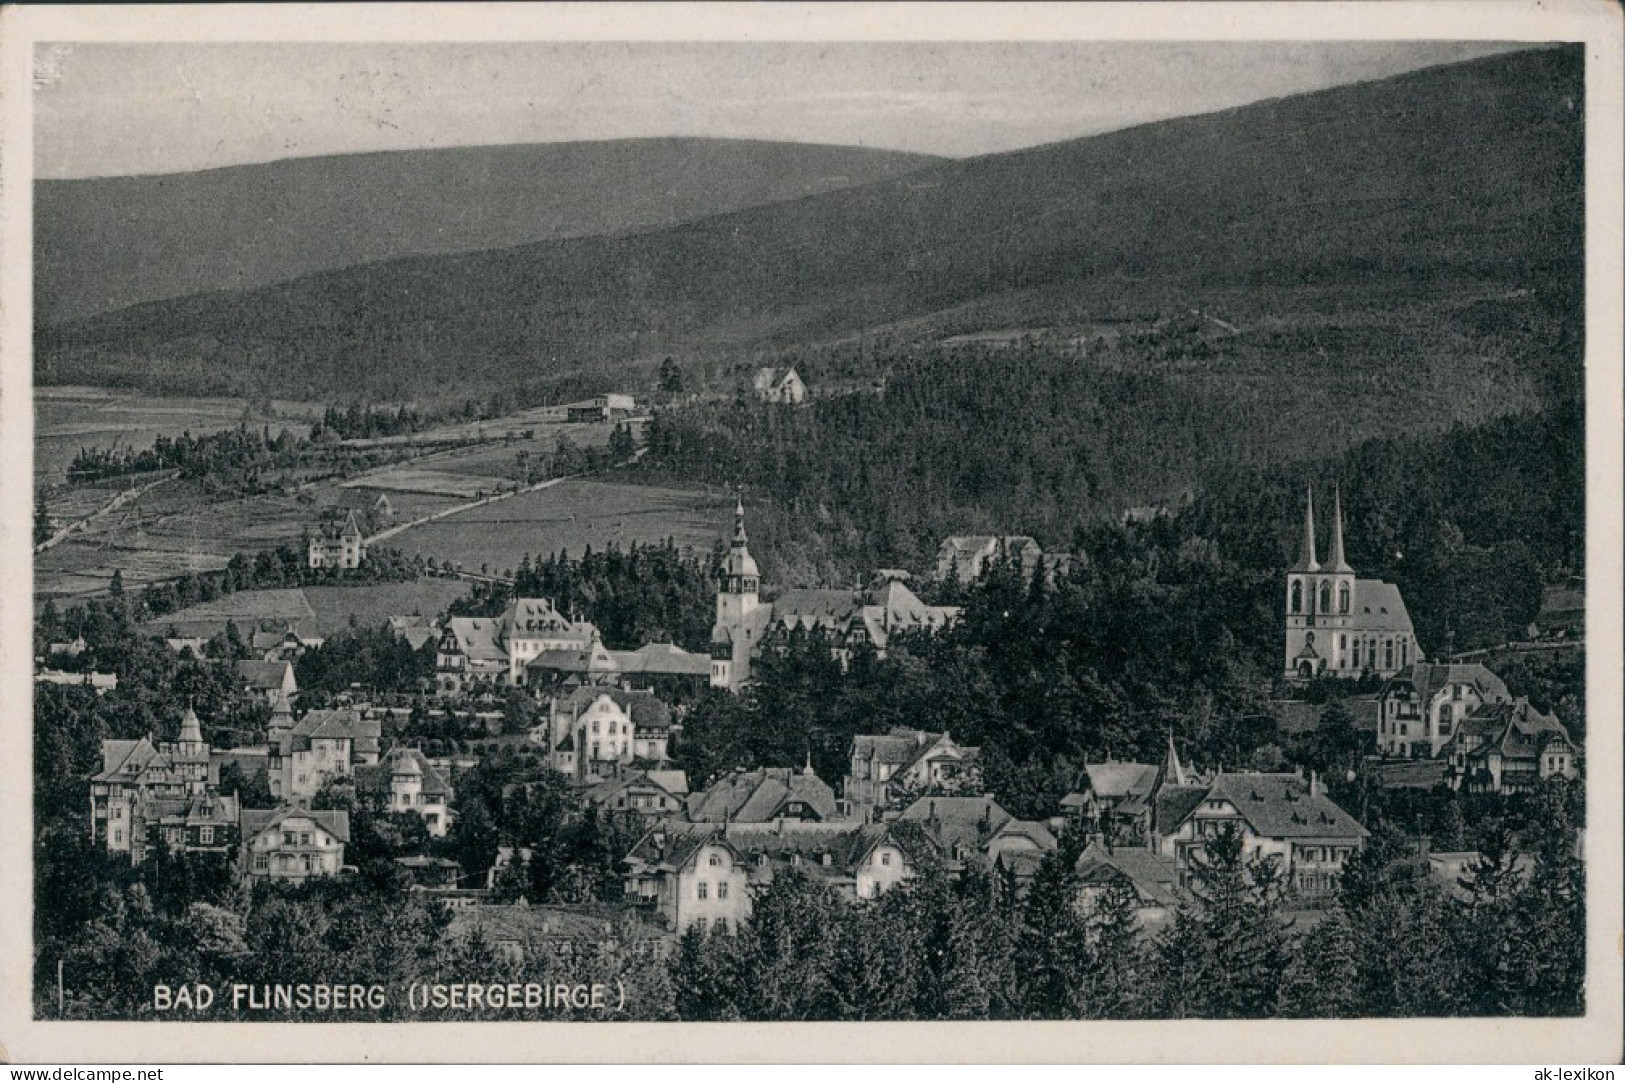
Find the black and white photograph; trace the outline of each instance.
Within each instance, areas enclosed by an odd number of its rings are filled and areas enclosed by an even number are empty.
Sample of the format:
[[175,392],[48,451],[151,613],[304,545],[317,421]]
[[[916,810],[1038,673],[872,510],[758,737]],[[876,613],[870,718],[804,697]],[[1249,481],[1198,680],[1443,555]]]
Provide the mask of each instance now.
[[[12,530],[6,796],[15,1015],[48,1037],[119,1023],[196,1042],[254,1023],[265,1060],[313,1058],[311,1024],[495,1024],[574,1023],[578,1046],[627,1024],[884,1024],[1077,1021],[1076,1060],[1097,1024],[1291,1020],[1304,1059],[1408,1059],[1404,1047],[1316,1045],[1305,1022],[1410,1021],[1531,1044],[1483,1057],[1619,1056],[1620,559],[1619,437],[1618,311],[1597,308],[1619,209],[1587,187],[1617,126],[1617,59],[1577,30],[1492,37],[1481,19],[1427,34],[1322,33],[1089,35],[1088,9],[1053,4],[1069,33],[819,34],[816,12],[693,5],[738,33],[644,35],[627,8],[621,36],[553,33],[539,4],[506,37],[392,33],[384,4],[343,33],[51,33],[43,20],[21,45],[26,173],[7,127],[8,339],[8,483],[32,536]],[[1263,1045],[1186,1051],[1193,1060],[1272,1059]],[[1115,1056],[1158,1060],[1154,1037]],[[497,1055],[448,1045],[429,1060]]]

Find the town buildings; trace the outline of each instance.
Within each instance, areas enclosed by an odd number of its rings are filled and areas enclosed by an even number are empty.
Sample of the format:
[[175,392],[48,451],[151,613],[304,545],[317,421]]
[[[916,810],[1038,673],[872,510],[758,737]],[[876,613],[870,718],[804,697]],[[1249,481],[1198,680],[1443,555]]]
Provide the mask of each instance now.
[[357,792],[367,796],[386,814],[413,813],[421,817],[431,838],[445,837],[451,822],[452,788],[444,773],[415,748],[395,747],[378,764],[355,767],[354,773]]
[[348,813],[342,810],[310,810],[296,806],[287,805],[271,810],[243,810],[241,814],[242,869],[247,878],[298,881],[339,874],[344,865],[344,849],[350,838]]
[[854,739],[849,771],[842,784],[842,798],[859,819],[875,819],[885,810],[901,810],[922,793],[961,794],[982,792],[980,748],[958,745],[947,732],[938,733],[894,727],[887,735],[859,735]]
[[1006,561],[1018,569],[1023,580],[1030,581],[1040,568],[1044,567],[1047,583],[1055,574],[1071,567],[1072,557],[1067,554],[1046,555],[1036,540],[1029,536],[989,535],[968,535],[947,537],[939,548],[935,575],[939,581],[971,584],[981,579],[990,565],[998,561]]
[[1239,831],[1247,856],[1274,859],[1289,890],[1302,898],[1331,895],[1350,855],[1363,846],[1368,831],[1327,797],[1317,780],[1292,773],[1219,773],[1207,782],[1183,785],[1164,779],[1155,794],[1150,849],[1155,856],[1172,859],[1182,887],[1191,883],[1194,853],[1229,827]]
[[307,547],[307,565],[312,569],[329,568],[351,570],[359,568],[366,555],[366,544],[352,510],[336,533],[321,531],[310,537]]
[[141,862],[148,840],[147,823],[172,811],[171,803],[207,795],[210,755],[196,714],[189,706],[179,722],[176,740],[154,742],[149,736],[133,740],[108,739],[102,742],[102,770],[90,778],[90,836],[110,852],[129,854],[133,863]]
[[1324,566],[1318,560],[1312,490],[1307,494],[1301,556],[1286,574],[1286,621],[1284,674],[1287,678],[1305,680],[1321,675],[1357,677],[1366,672],[1388,677],[1423,659],[1405,604],[1397,587],[1381,580],[1359,578],[1345,558],[1340,495],[1334,495],[1331,550]]
[[844,661],[859,646],[869,646],[883,656],[891,636],[909,632],[936,632],[950,625],[959,615],[958,607],[925,605],[906,585],[895,579],[880,581],[867,590],[789,589],[772,601],[762,600],[759,565],[749,551],[742,500],[736,504],[735,533],[725,560],[723,580],[718,594],[711,653],[711,686],[737,691],[750,680],[752,661],[767,646],[787,641],[793,634],[823,634],[835,655]]
[[379,759],[381,725],[378,720],[365,718],[360,710],[353,708],[314,710],[295,720],[284,698],[274,709],[268,728],[268,779],[272,795],[278,799],[305,803],[326,784],[341,779],[352,779],[357,767],[376,765]]
[[1548,778],[1572,779],[1578,776],[1581,749],[1557,718],[1534,709],[1524,697],[1512,702],[1495,702],[1475,708],[1462,720],[1441,753],[1446,762],[1446,777],[1451,787],[1473,793],[1513,793],[1530,791]]
[[728,823],[770,823],[785,820],[819,823],[843,820],[833,790],[812,771],[811,764],[799,771],[783,768],[739,769],[724,775],[705,790],[690,794],[686,803],[686,817],[693,822]]
[[795,868],[826,883],[844,899],[872,899],[917,872],[935,856],[932,843],[914,825],[901,823],[860,825],[778,821],[771,825],[662,822],[651,827],[626,858],[626,899],[651,913],[663,927],[678,934],[690,928],[734,930],[751,914],[750,886],[769,881],[784,868]]
[[293,697],[299,689],[291,661],[280,660],[242,660],[236,662],[234,668],[240,683],[251,693],[261,698],[268,704],[274,705],[279,697]]
[[1386,755],[1407,758],[1435,758],[1453,738],[1460,724],[1470,712],[1485,705],[1510,702],[1511,695],[1499,677],[1480,663],[1420,663],[1407,667],[1387,681],[1379,694],[1378,749]]
[[442,692],[456,693],[482,681],[495,686],[517,686],[525,684],[527,665],[546,652],[590,652],[598,642],[597,628],[587,622],[568,619],[548,599],[520,598],[511,602],[497,618],[453,617],[446,621],[437,646],[436,685]]
[[657,768],[667,763],[672,724],[670,709],[651,693],[610,686],[585,685],[550,698],[548,719],[533,730],[530,738],[548,749],[554,769],[576,780],[617,777],[633,764]]
[[566,407],[566,419],[573,423],[588,423],[603,422],[628,418],[637,411],[634,396],[623,394],[605,394],[582,402],[570,404]]

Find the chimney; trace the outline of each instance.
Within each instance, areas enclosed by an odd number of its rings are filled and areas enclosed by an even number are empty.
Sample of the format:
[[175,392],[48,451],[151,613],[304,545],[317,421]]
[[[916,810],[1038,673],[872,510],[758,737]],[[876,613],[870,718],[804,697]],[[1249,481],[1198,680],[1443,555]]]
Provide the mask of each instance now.
[[1310,787],[1309,792],[1311,797],[1318,796],[1319,793],[1317,772],[1312,769],[1310,775]]

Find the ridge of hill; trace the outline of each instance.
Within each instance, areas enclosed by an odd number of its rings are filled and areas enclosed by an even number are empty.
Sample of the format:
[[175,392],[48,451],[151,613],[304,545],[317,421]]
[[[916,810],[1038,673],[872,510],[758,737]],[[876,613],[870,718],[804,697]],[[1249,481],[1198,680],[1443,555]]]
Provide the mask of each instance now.
[[[1232,323],[1268,326],[1281,340],[1256,358],[1287,380],[1308,365],[1404,365],[1411,370],[1372,394],[1406,395],[1408,381],[1432,381],[1432,357],[1372,358],[1348,327],[1304,340],[1291,334],[1298,314],[1351,313],[1349,323],[1377,327],[1397,309],[1513,298],[1511,338],[1558,323],[1576,336],[1583,264],[1583,51],[1569,46],[1508,54],[1010,153],[943,163],[903,176],[655,231],[370,264],[253,290],[146,304],[42,332],[35,370],[42,382],[120,380],[153,387],[185,380],[236,389],[286,388],[387,398],[509,388],[572,375],[609,386],[673,353],[686,358],[827,341],[900,326],[923,338],[947,332],[1153,314],[1219,300]],[[1473,377],[1467,361],[1445,375]]]
[[250,289],[320,271],[407,256],[472,251],[572,237],[656,229],[742,208],[806,196],[904,174],[940,160],[927,156],[857,147],[702,138],[667,138],[466,147],[316,156],[174,174],[35,181],[36,321],[42,327],[144,302],[207,291]]

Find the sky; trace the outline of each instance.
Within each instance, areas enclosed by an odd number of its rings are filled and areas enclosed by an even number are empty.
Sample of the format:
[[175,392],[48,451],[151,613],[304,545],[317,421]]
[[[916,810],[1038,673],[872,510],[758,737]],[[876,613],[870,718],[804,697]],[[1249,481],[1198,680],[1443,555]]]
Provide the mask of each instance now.
[[178,172],[294,157],[382,150],[660,136],[702,136],[832,143],[962,157],[1009,150],[1393,74],[1525,46],[1477,42],[1284,42],[738,43],[587,42],[583,43],[427,44],[224,43],[39,45],[35,54],[35,176],[65,178]]

